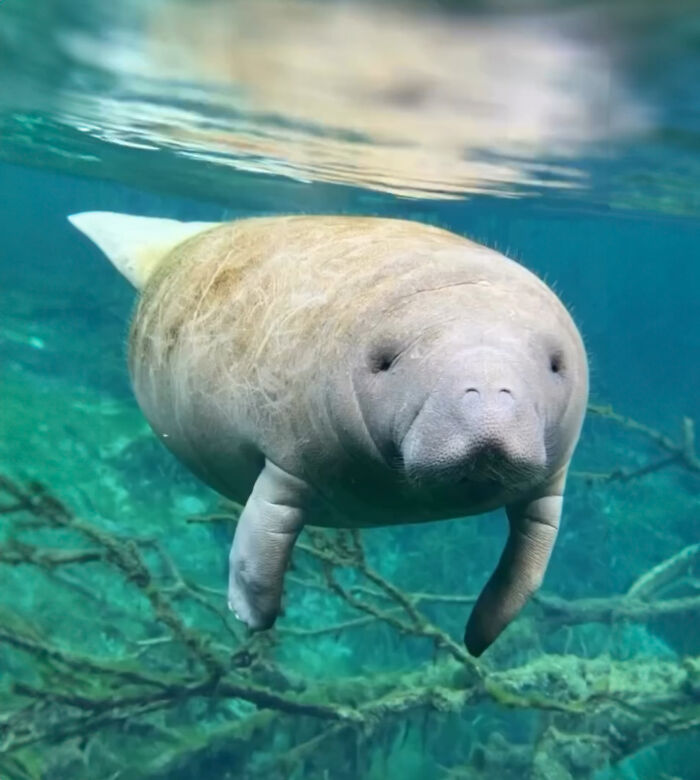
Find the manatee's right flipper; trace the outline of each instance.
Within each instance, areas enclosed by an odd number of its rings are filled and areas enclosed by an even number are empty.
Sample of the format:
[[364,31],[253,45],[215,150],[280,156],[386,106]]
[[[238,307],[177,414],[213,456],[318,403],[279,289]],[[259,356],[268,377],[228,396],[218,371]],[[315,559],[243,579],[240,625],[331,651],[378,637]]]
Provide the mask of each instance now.
[[244,623],[254,630],[263,630],[272,627],[280,611],[284,576],[296,539],[304,524],[304,506],[310,492],[306,482],[290,475],[267,460],[238,522],[230,554],[228,598],[229,606]]
[[497,567],[478,598],[468,622],[465,633],[465,644],[471,655],[480,656],[518,613],[542,582],[557,535],[562,508],[566,469],[564,469],[526,501],[508,506],[507,511],[510,528],[509,537]]

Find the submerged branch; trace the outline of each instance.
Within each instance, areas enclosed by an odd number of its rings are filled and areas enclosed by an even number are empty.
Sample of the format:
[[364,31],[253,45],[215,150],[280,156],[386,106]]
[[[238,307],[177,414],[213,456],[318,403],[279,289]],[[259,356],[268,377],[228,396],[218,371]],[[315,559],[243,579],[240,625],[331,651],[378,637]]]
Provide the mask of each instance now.
[[639,422],[631,418],[614,411],[611,405],[590,404],[588,408],[589,413],[608,419],[631,431],[642,434],[683,464],[689,470],[696,473],[700,473],[700,460],[695,452],[694,431],[694,422],[688,417],[683,419],[681,442],[676,442],[668,436],[650,426]]
[[[0,549],[0,566],[30,566],[50,583],[62,566],[85,566],[80,578],[104,588],[111,577],[134,592],[147,613],[124,602],[110,606],[139,627],[139,637],[121,637],[110,656],[76,652],[58,637],[44,635],[12,611],[0,611],[0,651],[9,657],[12,680],[0,699],[0,767],[30,773],[32,752],[46,745],[67,744],[76,737],[107,744],[115,733],[148,743],[153,755],[180,742],[187,724],[200,719],[203,702],[228,727],[202,734],[195,750],[185,743],[172,755],[205,755],[225,733],[235,736],[235,745],[247,768],[263,755],[261,777],[278,778],[309,766],[333,768],[351,742],[378,742],[402,721],[462,712],[485,701],[504,709],[536,710],[547,714],[547,725],[533,751],[505,742],[498,750],[484,747],[484,774],[463,774],[457,767],[449,770],[452,777],[500,776],[507,756],[533,778],[545,778],[542,755],[557,763],[562,777],[592,777],[601,760],[616,761],[665,736],[699,729],[700,659],[679,661],[590,659],[567,655],[542,655],[529,662],[492,671],[487,661],[478,661],[421,609],[427,604],[473,604],[475,596],[404,591],[369,564],[358,532],[310,530],[297,546],[304,564],[288,579],[318,595],[340,598],[349,617],[309,628],[280,625],[280,630],[249,636],[218,603],[222,595],[188,580],[159,542],[123,537],[73,513],[40,484],[23,485],[0,474],[0,522],[11,531]],[[700,594],[686,595],[700,554],[700,544],[692,544],[640,575],[625,593],[596,598],[567,600],[546,594],[535,595],[532,626],[543,633],[585,623],[644,622],[663,616],[700,612]],[[428,640],[438,652],[406,673],[369,673],[360,678],[303,679],[288,671],[279,659],[289,647],[305,653],[304,641],[371,627],[389,637],[399,634]],[[665,454],[644,467],[598,475],[599,483],[638,478],[676,463],[700,473],[692,421],[685,419],[681,443],[605,407],[591,407],[591,411],[652,440]],[[36,530],[64,530],[84,541],[67,548],[40,545],[17,537]],[[218,514],[191,519],[201,523],[234,521],[240,508],[230,503]],[[268,748],[274,734],[295,734],[293,741],[271,755]],[[198,629],[195,615],[208,615],[214,634]],[[590,746],[590,765],[585,765],[583,746]]]

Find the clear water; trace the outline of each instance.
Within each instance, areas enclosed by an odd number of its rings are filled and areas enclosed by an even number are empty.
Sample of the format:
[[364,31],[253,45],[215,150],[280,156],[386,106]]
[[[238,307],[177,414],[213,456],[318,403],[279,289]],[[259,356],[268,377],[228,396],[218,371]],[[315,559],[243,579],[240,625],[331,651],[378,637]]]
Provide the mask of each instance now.
[[[700,467],[692,445],[692,421],[700,418],[700,185],[700,9],[697,2],[594,4],[522,2],[518,13],[492,4],[237,2],[113,2],[3,0],[0,4],[0,473],[13,482],[0,484],[0,778],[516,778],[698,778]],[[81,210],[108,210],[193,220],[281,213],[360,213],[436,222],[509,254],[544,276],[571,308],[587,342],[592,368],[592,402],[566,499],[563,525],[539,604],[533,604],[480,661],[481,682],[434,637],[436,630],[459,644],[469,605],[500,553],[506,527],[500,515],[440,524],[363,532],[367,560],[383,579],[374,581],[351,566],[334,569],[339,582],[371,607],[362,611],[330,592],[319,560],[301,548],[286,586],[286,614],[274,632],[249,640],[225,611],[226,559],[235,508],[222,504],[158,446],[134,403],[126,374],[123,345],[134,292],[64,218]],[[18,497],[39,480],[72,514]],[[413,623],[385,581],[407,594],[441,594],[414,599],[426,623]],[[215,660],[217,686],[205,661],[205,645]],[[187,522],[217,513],[217,522]]]

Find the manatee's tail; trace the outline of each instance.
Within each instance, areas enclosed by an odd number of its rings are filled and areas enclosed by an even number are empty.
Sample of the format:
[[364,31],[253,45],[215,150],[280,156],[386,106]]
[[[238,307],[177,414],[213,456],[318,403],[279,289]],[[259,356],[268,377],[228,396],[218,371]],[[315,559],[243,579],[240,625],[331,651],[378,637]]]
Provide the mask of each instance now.
[[185,240],[215,226],[220,223],[196,222],[181,222],[176,220],[135,216],[110,212],[85,212],[68,216],[69,221],[89,238],[100,248],[119,271],[138,289],[142,288],[160,261],[174,248]]

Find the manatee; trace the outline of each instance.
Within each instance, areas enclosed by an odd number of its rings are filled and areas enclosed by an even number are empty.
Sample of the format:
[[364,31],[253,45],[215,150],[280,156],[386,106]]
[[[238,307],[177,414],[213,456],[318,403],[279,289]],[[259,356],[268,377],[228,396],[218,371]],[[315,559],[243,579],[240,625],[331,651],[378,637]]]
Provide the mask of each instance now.
[[478,598],[465,628],[467,651],[478,657],[511,621],[542,582],[559,527],[567,470],[580,433],[588,396],[588,366],[583,342],[570,314],[551,289],[532,272],[498,252],[438,227],[407,220],[344,216],[286,216],[251,218],[225,223],[190,223],[92,211],[69,217],[140,291],[129,335],[129,371],[136,398],[151,427],[169,449],[211,488],[244,505],[231,546],[228,606],[254,631],[271,627],[280,613],[284,576],[296,538],[305,525],[357,528],[462,518],[505,507],[510,531],[499,562]]

